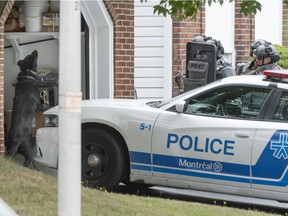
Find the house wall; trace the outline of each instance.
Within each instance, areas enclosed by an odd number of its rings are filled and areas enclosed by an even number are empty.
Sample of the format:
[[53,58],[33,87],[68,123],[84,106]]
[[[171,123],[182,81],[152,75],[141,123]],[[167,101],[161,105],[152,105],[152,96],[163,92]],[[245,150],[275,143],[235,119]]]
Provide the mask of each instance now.
[[191,42],[192,40],[195,36],[205,34],[205,7],[202,7],[201,11],[198,12],[196,20],[191,19],[187,19],[182,21],[178,21],[174,20],[173,23],[173,67],[173,71],[172,75],[173,79],[173,95],[177,94],[178,89],[175,82],[174,81],[174,77],[179,73],[185,73],[186,67],[186,46],[187,42]]
[[2,15],[1,14],[0,23],[0,155],[4,155],[5,150],[5,146],[4,144],[5,140],[4,121],[4,28],[5,22],[11,10],[14,3],[14,0],[8,0],[8,3],[7,3]]
[[[187,19],[182,21],[175,21],[174,19],[173,26],[173,78],[177,73],[181,72],[185,73],[186,61],[186,43],[192,40],[195,36],[205,34],[219,40],[219,39],[223,38],[225,40],[229,35],[224,35],[219,33],[217,29],[214,31],[210,29],[206,29],[209,26],[209,19],[208,22],[208,26],[206,26],[207,20],[207,16],[205,15],[213,16],[213,12],[209,7],[208,11],[203,4],[201,12],[197,16],[196,20]],[[234,22],[229,22],[223,27],[222,31],[224,30],[226,25],[231,35],[230,37],[234,35],[234,40],[227,40],[227,51],[230,56],[228,58],[228,62],[230,58],[232,64],[237,65],[237,63],[246,62],[249,56],[250,48],[250,44],[254,41],[255,27],[255,19],[253,15],[248,17],[240,14],[240,2],[236,1],[237,2],[229,4],[234,4],[234,8],[229,5],[228,4],[229,10],[234,10],[234,12],[229,12],[228,16],[234,16]],[[177,87],[175,82],[173,82],[173,94],[177,94]],[[225,45],[226,42],[220,41]],[[231,58],[232,56],[235,60]],[[218,16],[217,20],[219,21]]]
[[114,24],[114,98],[134,98],[134,0],[107,0],[104,2]]

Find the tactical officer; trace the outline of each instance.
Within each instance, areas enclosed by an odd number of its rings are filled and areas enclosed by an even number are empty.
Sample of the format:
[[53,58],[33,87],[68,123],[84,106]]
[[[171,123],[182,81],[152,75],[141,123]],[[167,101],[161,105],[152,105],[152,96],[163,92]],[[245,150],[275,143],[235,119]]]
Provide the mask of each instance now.
[[278,70],[282,68],[276,64],[280,59],[280,57],[277,52],[274,46],[271,45],[271,43],[265,43],[260,45],[252,51],[252,53],[253,61],[251,62],[247,68],[242,68],[244,69],[242,73],[242,74],[255,75],[262,74],[263,69],[264,70]]
[[[229,76],[233,76],[236,75],[235,71],[230,63],[226,62],[223,57],[223,56],[225,52],[224,48],[220,41],[217,40],[212,38],[205,35],[197,35],[192,41],[192,42],[197,43],[205,43],[212,44],[216,46],[216,66],[215,71],[216,75],[216,79],[221,79]],[[175,76],[175,81],[178,87],[178,94],[180,94],[184,92],[184,79],[186,78],[185,74],[180,73]]]
[[[238,75],[249,74],[256,69],[255,61],[253,60],[246,63],[239,63],[237,66],[236,70]],[[254,58],[253,57],[253,51],[257,49],[260,45],[267,45],[265,46],[271,45],[274,50],[276,49],[270,44],[272,43],[267,41],[267,40],[262,39],[258,39],[251,43],[250,48],[250,57]]]
[[[254,61],[252,60],[253,61],[249,61],[246,63],[241,63],[237,64],[236,71],[237,75],[247,74],[249,71],[253,70],[254,66]],[[258,46],[263,45],[267,43],[267,44],[271,45],[271,43],[263,39],[258,39],[251,43],[250,46],[250,57],[253,58],[253,52]]]

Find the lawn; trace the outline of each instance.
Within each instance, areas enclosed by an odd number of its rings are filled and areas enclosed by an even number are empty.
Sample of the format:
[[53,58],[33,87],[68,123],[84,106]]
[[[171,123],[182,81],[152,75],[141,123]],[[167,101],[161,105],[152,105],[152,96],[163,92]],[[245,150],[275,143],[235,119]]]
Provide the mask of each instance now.
[[[81,208],[82,216],[115,215],[135,215],[139,216],[144,215],[166,216],[171,215],[184,216],[191,215],[204,216],[209,215],[218,216],[232,216],[237,215],[246,216],[255,216],[276,215],[271,213],[263,212],[259,210],[248,210],[220,205],[183,201],[171,199],[166,199],[159,197],[151,197],[116,193],[82,187],[81,196]],[[0,156],[0,197],[6,201],[20,216],[53,216],[57,215],[57,177],[48,175],[42,172],[22,167],[22,165],[13,160]]]

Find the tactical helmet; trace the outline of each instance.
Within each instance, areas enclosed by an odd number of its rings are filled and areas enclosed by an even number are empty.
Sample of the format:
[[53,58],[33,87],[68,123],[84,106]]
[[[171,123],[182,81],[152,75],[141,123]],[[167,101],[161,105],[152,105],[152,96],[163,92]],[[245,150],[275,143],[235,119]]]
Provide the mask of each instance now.
[[255,40],[252,44],[251,42],[250,49],[250,56],[253,57],[253,51],[258,47],[261,45],[267,44],[271,45],[271,43],[263,39],[259,39]]
[[205,41],[204,37],[200,35],[198,36],[197,36],[191,41],[193,42],[204,43]]
[[217,50],[216,53],[217,51],[217,59],[221,59],[223,55],[225,52],[224,48],[221,43],[222,42],[215,40],[217,39],[210,39],[205,42],[209,44],[214,44],[216,46]]
[[195,37],[192,41],[192,42],[203,43],[210,39],[213,39],[210,37],[208,37],[204,35],[199,35]]
[[258,58],[256,59],[261,60],[267,57],[271,57],[273,63],[274,62],[278,62],[280,59],[280,57],[277,52],[275,48],[271,45],[267,43],[265,44],[259,45],[255,50],[254,48],[253,54]]

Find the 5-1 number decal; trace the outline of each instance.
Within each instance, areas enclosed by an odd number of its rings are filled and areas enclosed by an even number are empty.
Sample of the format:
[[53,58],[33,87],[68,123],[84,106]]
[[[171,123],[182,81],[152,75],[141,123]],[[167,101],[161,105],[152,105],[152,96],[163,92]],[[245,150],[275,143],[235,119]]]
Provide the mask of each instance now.
[[140,126],[140,130],[145,130],[146,128],[149,132],[151,129],[151,124],[149,124],[141,123]]

